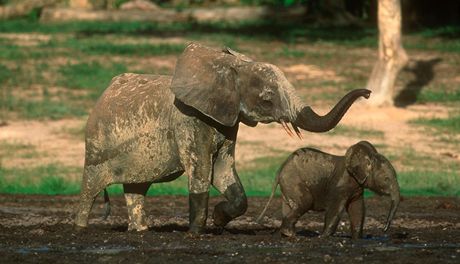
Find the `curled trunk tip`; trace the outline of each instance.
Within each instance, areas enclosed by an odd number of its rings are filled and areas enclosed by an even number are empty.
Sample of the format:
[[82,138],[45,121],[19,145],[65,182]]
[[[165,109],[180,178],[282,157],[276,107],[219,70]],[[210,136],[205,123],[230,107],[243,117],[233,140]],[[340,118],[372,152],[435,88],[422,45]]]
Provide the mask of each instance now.
[[334,107],[330,112],[323,116],[321,116],[316,113],[308,106],[303,107],[297,115],[296,119],[292,124],[304,130],[312,132],[326,132],[335,127],[345,114],[353,103],[360,97],[369,98],[371,91],[366,89],[356,89],[351,91],[342,98]]

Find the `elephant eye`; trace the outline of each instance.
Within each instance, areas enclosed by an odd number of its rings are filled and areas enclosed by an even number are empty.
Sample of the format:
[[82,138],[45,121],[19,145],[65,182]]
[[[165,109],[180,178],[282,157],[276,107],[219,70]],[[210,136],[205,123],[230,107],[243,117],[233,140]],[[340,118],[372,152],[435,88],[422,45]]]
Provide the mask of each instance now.
[[268,88],[264,88],[262,92],[259,95],[260,99],[261,97],[263,101],[271,101],[274,94],[274,92]]

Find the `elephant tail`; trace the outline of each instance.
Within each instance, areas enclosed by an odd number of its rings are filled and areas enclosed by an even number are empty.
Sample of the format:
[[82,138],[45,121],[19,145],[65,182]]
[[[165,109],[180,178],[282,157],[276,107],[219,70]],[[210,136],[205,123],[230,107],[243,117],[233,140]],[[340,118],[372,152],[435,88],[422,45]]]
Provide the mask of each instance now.
[[272,187],[272,191],[268,201],[260,215],[257,217],[256,222],[260,224],[262,218],[265,214],[267,209],[268,209],[269,205],[271,202],[275,194],[277,187],[279,183],[280,175],[280,171],[279,171],[276,177]]
[[110,202],[109,196],[106,188],[104,188],[104,201],[105,213],[103,217],[104,221],[105,219],[106,221],[109,216],[111,211]]

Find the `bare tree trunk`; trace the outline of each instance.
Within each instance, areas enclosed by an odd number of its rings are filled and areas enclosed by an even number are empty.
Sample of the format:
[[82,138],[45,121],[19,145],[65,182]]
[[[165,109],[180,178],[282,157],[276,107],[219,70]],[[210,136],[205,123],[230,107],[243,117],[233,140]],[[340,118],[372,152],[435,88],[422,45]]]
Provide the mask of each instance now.
[[0,6],[0,20],[5,20],[10,19],[16,17],[24,16],[30,13],[33,9],[51,5],[54,4],[60,0],[25,0],[23,1],[18,1],[4,6]]
[[394,87],[397,76],[401,69],[405,66],[408,61],[408,57],[401,43],[401,7],[400,0],[378,0],[378,17],[379,39],[379,59],[374,67],[368,82],[367,88],[373,91],[373,92],[368,103],[375,106],[393,105]]

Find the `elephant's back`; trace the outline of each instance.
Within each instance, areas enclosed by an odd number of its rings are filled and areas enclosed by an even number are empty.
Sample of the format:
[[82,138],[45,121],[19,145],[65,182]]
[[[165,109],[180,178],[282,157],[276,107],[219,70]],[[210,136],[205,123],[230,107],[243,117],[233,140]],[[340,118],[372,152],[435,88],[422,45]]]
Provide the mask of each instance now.
[[332,155],[313,148],[301,148],[292,153],[284,163],[280,170],[280,184],[300,184],[306,187],[314,189],[322,189],[322,187],[331,176],[335,166],[336,160],[341,158],[338,156]]
[[160,128],[165,126],[166,122],[170,122],[170,116],[174,110],[171,106],[173,105],[174,95],[170,90],[171,76],[125,73],[113,78],[109,86],[100,97],[88,119],[86,130],[86,150],[92,152],[103,150],[112,149],[127,142],[134,140],[140,136],[154,133],[161,134]]
[[162,109],[162,103],[174,100],[174,96],[170,90],[171,76],[142,74],[124,73],[113,78],[108,88],[106,89],[97,102],[91,115],[99,119],[111,119],[115,118],[119,120],[127,119],[131,120],[135,117],[140,117],[147,114],[155,113]]

